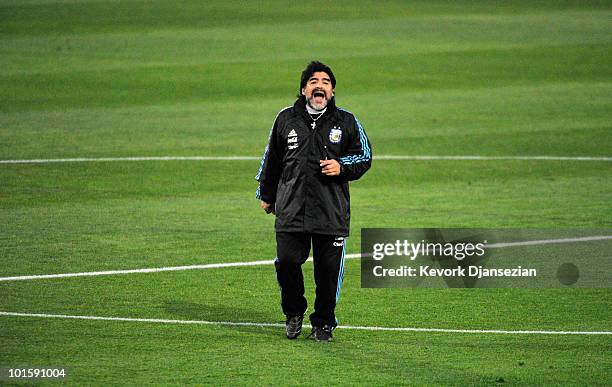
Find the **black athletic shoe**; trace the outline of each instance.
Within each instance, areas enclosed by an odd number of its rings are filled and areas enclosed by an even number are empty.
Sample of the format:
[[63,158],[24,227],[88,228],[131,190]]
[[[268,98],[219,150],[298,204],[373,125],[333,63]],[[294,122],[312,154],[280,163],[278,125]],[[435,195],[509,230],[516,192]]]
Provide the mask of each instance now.
[[295,316],[287,317],[286,322],[286,334],[288,339],[295,339],[300,335],[302,327],[303,319],[303,315],[299,316]]
[[315,341],[320,342],[328,342],[332,341],[333,337],[332,332],[333,328],[329,325],[325,325],[322,327],[313,326],[312,331],[310,335]]

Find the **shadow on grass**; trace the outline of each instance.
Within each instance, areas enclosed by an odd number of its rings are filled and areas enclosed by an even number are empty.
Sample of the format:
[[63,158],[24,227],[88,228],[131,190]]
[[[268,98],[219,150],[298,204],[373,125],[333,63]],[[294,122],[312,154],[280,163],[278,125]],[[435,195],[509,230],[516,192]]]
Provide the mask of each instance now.
[[[284,320],[272,317],[264,311],[242,308],[234,306],[214,304],[196,303],[184,301],[164,301],[163,306],[165,311],[178,318],[186,320],[201,320],[213,322],[241,322],[264,323],[284,323]],[[231,326],[231,328],[240,331],[247,332],[251,334],[255,333],[284,338],[284,328],[278,327],[237,326]]]

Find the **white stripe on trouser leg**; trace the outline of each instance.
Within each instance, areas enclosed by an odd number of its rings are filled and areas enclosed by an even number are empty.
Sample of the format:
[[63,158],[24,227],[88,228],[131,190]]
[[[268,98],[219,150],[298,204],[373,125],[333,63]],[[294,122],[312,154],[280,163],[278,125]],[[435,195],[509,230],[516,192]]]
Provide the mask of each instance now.
[[[336,299],[336,304],[338,302],[342,285],[344,274],[344,266],[345,254],[346,236],[343,241],[342,250],[342,254],[341,258],[340,267],[337,284]],[[335,322],[337,327],[339,325],[339,321],[337,317],[335,317]]]
[[336,299],[336,303],[338,302],[342,285],[344,273],[344,268],[345,250],[346,238],[344,238],[342,248],[342,253],[340,265],[340,269],[339,271],[337,284]]

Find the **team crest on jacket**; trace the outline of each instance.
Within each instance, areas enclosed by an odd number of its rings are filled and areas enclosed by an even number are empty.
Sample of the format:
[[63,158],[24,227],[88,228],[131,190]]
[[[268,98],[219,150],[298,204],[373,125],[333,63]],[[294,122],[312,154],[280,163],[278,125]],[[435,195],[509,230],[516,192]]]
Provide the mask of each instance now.
[[329,139],[331,143],[340,143],[342,136],[342,129],[339,127],[334,126],[330,131],[329,135]]

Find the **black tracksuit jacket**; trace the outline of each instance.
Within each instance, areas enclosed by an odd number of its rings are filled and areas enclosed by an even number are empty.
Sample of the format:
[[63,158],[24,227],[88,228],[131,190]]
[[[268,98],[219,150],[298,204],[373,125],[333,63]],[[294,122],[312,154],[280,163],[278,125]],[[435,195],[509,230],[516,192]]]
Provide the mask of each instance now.
[[[275,206],[276,217],[275,226],[276,232],[301,232],[342,236],[349,236],[350,210],[349,181],[358,179],[371,167],[372,153],[370,143],[362,126],[353,114],[335,107],[335,98],[331,99],[324,114],[316,120],[314,130],[312,126],[313,120],[306,110],[305,97],[300,97],[292,106],[280,111],[274,122],[256,179],[260,182],[256,197]],[[336,159],[341,164],[341,172],[339,176],[328,177],[323,174],[318,160]]]

